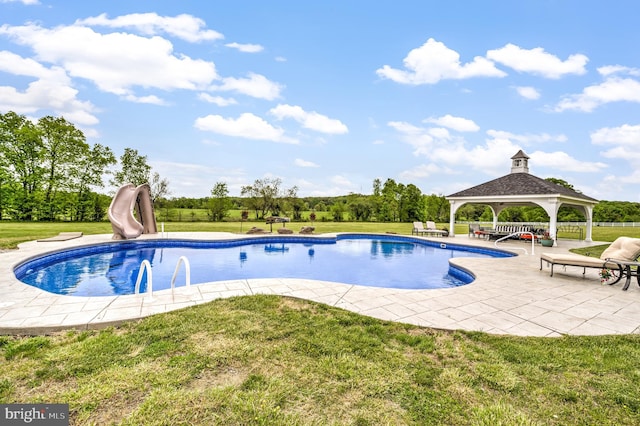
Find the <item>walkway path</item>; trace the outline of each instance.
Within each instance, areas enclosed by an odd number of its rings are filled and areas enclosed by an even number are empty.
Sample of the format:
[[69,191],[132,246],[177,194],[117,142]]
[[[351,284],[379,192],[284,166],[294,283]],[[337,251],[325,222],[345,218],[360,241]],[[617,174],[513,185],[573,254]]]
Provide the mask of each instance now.
[[[473,283],[458,288],[430,290],[396,290],[299,279],[253,279],[217,282],[155,292],[152,299],[144,295],[85,297],[53,295],[22,283],[15,278],[13,267],[23,260],[51,250],[110,241],[110,235],[94,235],[63,242],[30,242],[19,245],[21,249],[0,253],[0,334],[18,333],[22,334],[41,333],[67,328],[97,328],[231,296],[261,294],[275,294],[317,301],[376,318],[442,329],[476,330],[490,333],[535,336],[626,334],[640,332],[640,288],[634,284],[624,293],[620,284],[613,286],[600,285],[596,270],[588,270],[584,278],[581,269],[556,267],[554,277],[550,277],[548,268],[539,269],[539,256],[542,251],[566,252],[572,247],[589,243],[565,240],[559,242],[559,247],[549,248],[535,247],[536,255],[525,254],[518,249],[519,256],[504,259],[466,258],[454,259],[456,263],[472,271],[477,277]],[[238,234],[220,233],[173,233],[173,238],[214,239],[238,238]],[[457,236],[451,239],[434,239],[440,242],[493,246],[493,242]],[[502,247],[531,249],[531,245],[520,242],[508,242]],[[421,266],[416,264],[416,270],[406,273],[418,273]]]

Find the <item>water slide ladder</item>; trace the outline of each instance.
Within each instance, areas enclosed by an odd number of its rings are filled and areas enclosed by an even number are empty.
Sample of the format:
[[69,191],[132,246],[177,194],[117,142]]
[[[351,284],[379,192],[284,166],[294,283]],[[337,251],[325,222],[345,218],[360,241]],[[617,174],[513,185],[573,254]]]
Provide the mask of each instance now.
[[[152,270],[150,262],[144,259],[141,263],[138,275],[136,280],[134,294],[140,294],[140,285],[145,272],[146,270],[147,278],[147,292],[149,295],[149,300],[153,300]],[[178,260],[171,282],[171,289],[174,290],[175,286],[175,281],[181,264],[184,264],[185,270],[185,286],[190,289],[190,264],[186,256],[181,256]]]
[[[504,240],[508,239],[512,237],[521,235],[525,234],[531,236],[531,255],[535,254],[534,250],[535,246],[535,237],[533,233],[524,231],[518,231],[520,232],[515,232],[501,238],[495,241],[494,246],[499,249],[498,244],[498,243]],[[529,254],[525,248],[521,247],[510,247],[510,249],[520,250],[524,250],[525,254]]]

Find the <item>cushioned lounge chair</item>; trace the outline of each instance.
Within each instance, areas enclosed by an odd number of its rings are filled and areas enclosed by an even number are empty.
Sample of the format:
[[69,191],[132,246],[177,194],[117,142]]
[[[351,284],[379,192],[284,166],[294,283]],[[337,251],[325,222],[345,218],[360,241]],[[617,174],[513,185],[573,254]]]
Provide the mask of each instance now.
[[544,262],[551,266],[550,276],[553,276],[553,269],[554,265],[583,267],[583,276],[586,272],[586,268],[608,269],[617,270],[620,272],[619,278],[616,282],[622,277],[623,267],[614,261],[632,262],[636,261],[640,255],[640,238],[619,237],[604,251],[599,258],[574,254],[554,253],[542,253],[540,260],[540,268],[541,270]]
[[418,235],[424,235],[424,234],[426,231],[422,222],[413,222],[413,225],[412,236],[413,234]]
[[436,226],[435,222],[431,221],[427,221],[426,224],[425,232],[430,235],[443,236],[448,236],[448,231],[442,230],[437,229]]
[[413,227],[412,234],[421,235],[429,235],[444,236],[448,236],[448,231],[440,230],[436,228],[435,222],[429,221],[428,220],[426,228],[422,222],[413,222]]

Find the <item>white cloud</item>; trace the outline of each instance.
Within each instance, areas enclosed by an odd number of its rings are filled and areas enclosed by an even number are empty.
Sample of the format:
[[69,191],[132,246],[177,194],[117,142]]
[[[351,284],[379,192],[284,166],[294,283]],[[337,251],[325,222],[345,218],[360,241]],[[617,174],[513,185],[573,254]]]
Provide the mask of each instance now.
[[633,161],[640,159],[640,125],[633,126],[626,124],[618,127],[608,128],[602,128],[591,133],[591,140],[593,144],[614,146],[601,154],[606,158],[623,159]]
[[143,96],[137,96],[131,94],[124,96],[124,100],[125,99],[131,102],[144,104],[163,105],[168,104],[163,100],[157,96],[153,95]]
[[226,47],[237,49],[239,51],[245,53],[256,53],[260,52],[264,50],[263,46],[256,44],[242,44],[234,42],[232,43],[225,44]]
[[165,16],[160,16],[155,13],[137,13],[119,16],[110,20],[105,12],[99,16],[82,19],[76,21],[76,25],[83,26],[102,26],[112,28],[125,28],[131,30],[135,30],[145,35],[151,36],[163,33],[191,42],[209,41],[213,40],[224,39],[223,35],[213,30],[207,30],[203,29],[206,25],[202,19],[186,14],[181,14],[173,17]]
[[241,191],[241,187],[247,184],[248,179],[245,170],[237,168],[212,167],[207,165],[160,160],[150,162],[154,172],[158,172],[161,176],[169,181],[169,188],[172,196],[199,197],[209,196],[211,190],[217,181],[226,183],[231,195],[239,196]]
[[218,96],[212,96],[207,93],[198,93],[198,98],[206,102],[211,103],[221,107],[232,105],[239,103],[233,98],[225,98]]
[[523,86],[519,87],[515,87],[518,94],[522,97],[527,98],[525,99],[535,100],[540,98],[540,93],[536,88],[528,86]]
[[429,155],[433,149],[434,143],[434,139],[432,135],[428,134],[427,130],[405,122],[397,122],[389,122],[388,125],[400,133],[403,139],[406,142],[414,148],[413,155]]
[[543,48],[524,49],[510,43],[501,48],[487,51],[487,58],[514,69],[519,72],[530,73],[553,79],[557,79],[567,74],[582,75],[586,73],[585,66],[589,60],[585,55],[579,54],[570,55],[564,62],[556,56],[546,52]]
[[336,175],[331,177],[330,177],[329,181],[337,188],[342,188],[340,193],[345,195],[345,192],[354,192],[357,187],[357,185],[344,176],[340,175]]
[[576,110],[586,112],[591,112],[599,106],[607,103],[624,101],[640,103],[640,82],[636,80],[628,78],[610,77],[600,84],[586,87],[581,94],[568,96],[562,99],[555,107],[555,111],[560,112],[567,110]]
[[231,118],[227,118],[217,115],[211,115],[197,118],[194,125],[198,130],[207,131],[229,136],[257,140],[265,140],[277,142],[296,144],[296,140],[286,137],[282,128],[274,127],[263,119],[250,113],[245,113],[240,115],[237,119]]
[[[438,134],[429,129],[420,128],[404,122],[389,122],[390,126],[400,133],[404,141],[414,148],[413,155],[422,156],[429,160],[430,165],[418,167],[404,172],[403,176],[421,178],[444,168],[454,170],[463,167],[467,170],[476,170],[494,176],[503,175],[510,170],[510,157],[521,149],[522,145],[549,142],[566,142],[566,135],[533,134],[519,135],[503,131],[490,130],[486,133],[489,137],[485,143],[469,147],[467,142],[461,138],[451,138],[445,133]],[[548,154],[540,151],[535,153],[535,165],[542,165],[566,171],[596,172],[607,166],[600,162],[583,162],[570,157],[566,153],[556,152]],[[530,155],[533,163],[534,155]]]
[[418,48],[411,50],[403,61],[405,69],[395,69],[386,64],[375,72],[381,77],[389,79],[398,83],[415,85],[424,84],[434,84],[446,79],[464,79],[476,77],[505,77],[506,73],[496,68],[494,63],[483,57],[477,56],[469,63],[461,64],[459,54],[455,51],[448,48],[442,43],[430,38],[425,44]]
[[15,75],[35,78],[24,91],[19,91],[15,87],[5,86],[0,86],[0,110],[5,111],[10,110],[20,114],[30,114],[42,110],[51,110],[58,114],[63,115],[68,119],[79,125],[94,125],[99,122],[94,113],[96,109],[91,102],[77,100],[78,91],[72,85],[70,78],[62,68],[56,66],[48,68],[34,60],[22,57],[11,52],[0,51],[0,70]]
[[319,165],[313,162],[297,158],[296,160],[295,158],[294,164],[299,167],[308,168],[315,168],[319,167]]
[[350,192],[357,192],[359,187],[344,176],[338,175],[329,178],[329,185],[326,185],[326,180],[323,180],[322,183],[312,182],[305,179],[296,179],[294,183],[299,189],[299,194],[305,194],[305,196],[326,197],[344,195]]
[[24,4],[25,5],[35,5],[40,4],[39,0],[0,0],[0,3],[4,3],[19,2]]
[[398,175],[401,179],[410,181],[428,178],[430,176],[436,175],[440,174],[444,172],[443,168],[435,164],[431,163],[429,164],[423,164],[402,172]]
[[461,165],[467,169],[477,170],[487,174],[495,176],[502,175],[509,171],[510,159],[520,148],[519,146],[506,139],[490,139],[483,145],[477,145],[470,148],[466,147],[462,140],[454,144],[444,145],[439,145],[432,150],[428,157],[431,161],[440,165],[459,169]]
[[211,90],[222,91],[233,91],[256,98],[268,100],[273,100],[279,98],[283,86],[277,83],[272,82],[265,77],[261,75],[253,73],[249,73],[249,78],[237,78],[231,77],[223,78],[223,82],[222,85],[209,87]]
[[632,68],[624,66],[618,65],[614,65],[610,66],[606,66],[600,67],[596,70],[603,76],[608,76],[614,74],[626,74],[634,76],[640,76],[640,69],[636,68]]
[[487,131],[487,134],[493,138],[498,139],[504,139],[517,142],[523,145],[527,145],[552,142],[553,143],[563,143],[567,141],[567,137],[563,134],[551,135],[547,133],[533,134],[522,134],[520,135],[505,131],[500,131],[491,129]]
[[530,154],[529,155],[531,159],[530,164],[534,165],[537,167],[546,167],[563,171],[564,172],[598,173],[609,166],[607,164],[600,162],[595,162],[581,161],[572,157],[565,152],[560,151],[552,152],[547,152],[537,151]]
[[621,176],[615,177],[615,181],[624,183],[633,184],[640,184],[640,170],[635,170],[630,174],[632,175],[625,176]]
[[621,126],[609,128],[601,128],[590,134],[592,143],[599,145],[614,144],[625,145],[640,148],[640,125],[631,125],[625,124]]
[[431,117],[424,120],[422,122],[432,123],[452,129],[461,132],[476,132],[480,130],[479,126],[472,120],[453,116],[448,114],[441,117]]
[[194,90],[208,86],[217,76],[214,64],[201,60],[195,60],[183,55],[175,56],[172,44],[167,40],[156,36],[149,38],[123,33],[98,34],[89,28],[77,26],[59,27],[47,29],[31,24],[25,26],[13,27],[5,25],[0,27],[0,34],[8,35],[18,43],[30,46],[35,52],[38,60],[63,66],[70,76],[82,78],[92,81],[103,91],[124,96],[132,94],[132,87],[152,88],[167,90],[179,89]]
[[299,106],[293,106],[284,104],[280,104],[270,110],[269,113],[273,115],[279,120],[286,118],[291,118],[297,121],[305,128],[328,134],[343,134],[348,133],[348,127],[338,120],[329,118],[314,111],[310,112],[306,112]]

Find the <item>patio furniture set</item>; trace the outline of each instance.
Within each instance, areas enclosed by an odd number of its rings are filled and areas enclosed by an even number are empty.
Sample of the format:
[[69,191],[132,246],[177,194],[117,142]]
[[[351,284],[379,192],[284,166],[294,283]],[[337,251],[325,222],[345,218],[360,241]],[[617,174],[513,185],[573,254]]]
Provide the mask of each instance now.
[[[478,224],[469,224],[469,236],[479,238],[483,238],[487,240],[498,239],[505,237],[518,232],[529,232],[533,234],[533,238],[537,241],[541,240],[546,231],[544,228],[535,228],[529,225],[498,225],[494,228],[490,228],[482,227]],[[528,234],[518,234],[512,238],[531,241],[532,235]]]

